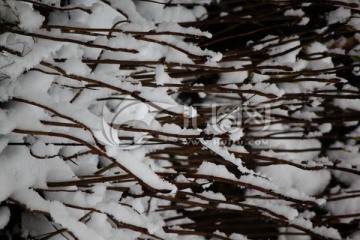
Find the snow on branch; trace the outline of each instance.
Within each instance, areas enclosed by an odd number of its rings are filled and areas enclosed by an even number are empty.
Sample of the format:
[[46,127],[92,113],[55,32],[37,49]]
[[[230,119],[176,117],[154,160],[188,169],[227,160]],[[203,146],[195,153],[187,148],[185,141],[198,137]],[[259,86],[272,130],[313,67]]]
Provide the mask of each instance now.
[[92,0],[0,0],[0,201],[0,238],[11,235],[24,239],[287,239],[359,239],[358,225],[360,213],[359,190],[360,160],[360,95],[359,91],[360,5],[357,1],[301,1],[279,0],[270,1],[212,0]]

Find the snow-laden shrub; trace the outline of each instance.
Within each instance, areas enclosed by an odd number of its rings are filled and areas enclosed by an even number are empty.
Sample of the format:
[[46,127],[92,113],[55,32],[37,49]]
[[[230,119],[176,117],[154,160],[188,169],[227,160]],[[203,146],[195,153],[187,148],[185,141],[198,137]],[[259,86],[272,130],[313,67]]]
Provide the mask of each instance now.
[[299,1],[275,0],[271,1],[131,0],[0,0],[0,7],[0,201],[0,219],[1,237],[20,236],[25,239],[77,239],[81,240],[120,239],[311,239],[356,239],[360,210],[359,185],[359,138],[360,102],[358,89],[360,36],[360,7],[358,1]]

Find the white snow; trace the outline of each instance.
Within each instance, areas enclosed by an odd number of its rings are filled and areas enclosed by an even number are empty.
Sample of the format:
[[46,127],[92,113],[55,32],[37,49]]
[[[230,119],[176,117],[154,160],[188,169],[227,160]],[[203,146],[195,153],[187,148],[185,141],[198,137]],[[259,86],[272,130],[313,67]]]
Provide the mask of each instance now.
[[7,207],[1,207],[0,210],[0,229],[4,229],[4,228],[8,223],[10,219],[10,214],[11,216],[10,209]]
[[163,65],[160,65],[156,67],[155,76],[156,84],[159,85],[164,85],[164,83],[170,83],[170,77],[165,71],[165,69]]
[[34,10],[32,6],[32,5],[26,3],[18,2],[17,2],[15,6],[14,6],[19,14],[18,17],[20,21],[20,22],[19,26],[25,30],[29,31],[33,31],[39,29],[45,19],[42,15],[39,14],[39,12]]
[[23,190],[30,187],[35,187],[46,188],[46,182],[50,180],[66,179],[67,178],[72,177],[72,172],[68,166],[63,161],[58,158],[48,159],[36,159],[30,155],[29,151],[26,147],[16,146],[7,147],[2,153],[0,159],[2,167],[0,169],[0,186],[2,190],[0,193],[0,200],[2,201],[8,198],[13,193],[16,191]]
[[341,7],[329,13],[328,19],[328,23],[331,24],[338,23],[338,22],[342,23],[346,21],[346,20],[350,18],[351,14],[351,10],[347,8]]
[[[315,39],[305,43],[302,34],[285,36],[282,32],[268,31],[263,39],[244,42],[255,57],[224,51],[217,53],[200,44],[214,36],[200,27],[185,27],[184,22],[203,21],[208,15],[205,4],[215,4],[221,1],[176,0],[139,1],[121,0],[75,0],[61,11],[55,11],[45,18],[35,5],[40,4],[23,1],[0,1],[0,21],[23,33],[0,33],[0,64],[0,200],[4,205],[0,207],[0,229],[4,229],[12,216],[8,204],[19,204],[27,209],[22,223],[31,235],[45,234],[55,227],[65,228],[79,240],[128,239],[148,238],[150,234],[162,239],[204,239],[195,234],[187,236],[164,232],[164,228],[187,231],[181,224],[195,223],[180,212],[166,207],[183,206],[190,211],[203,211],[205,207],[172,202],[178,193],[192,193],[184,201],[211,205],[221,211],[241,212],[249,209],[260,209],[258,213],[267,218],[285,217],[291,225],[278,230],[299,233],[301,227],[330,239],[342,239],[337,230],[313,224],[314,212],[303,211],[293,203],[307,201],[322,208],[334,216],[360,212],[360,198],[356,197],[332,200],[332,195],[316,198],[328,187],[332,177],[347,186],[346,190],[339,186],[329,190],[335,196],[347,196],[360,188],[359,176],[346,171],[359,171],[360,162],[358,140],[360,132],[357,121],[343,120],[351,132],[345,136],[349,140],[336,142],[331,147],[342,149],[323,152],[323,142],[316,138],[323,137],[339,124],[321,119],[328,106],[354,114],[360,111],[360,99],[335,98],[359,90],[332,71],[316,75],[311,73],[342,66],[334,56],[349,55],[357,65],[360,34],[356,33],[350,38],[342,36],[333,40]],[[210,117],[207,111],[214,106],[258,106],[269,107],[261,127],[244,128],[240,125],[232,126],[232,114]],[[349,32],[360,29],[360,15],[351,9],[357,1],[341,0],[326,17],[327,24],[343,24]],[[211,188],[217,180],[231,183],[240,188],[246,188],[245,195],[271,196],[277,199],[246,198],[242,201],[235,200],[220,189]],[[293,9],[287,7],[283,14],[284,18],[295,19],[294,26],[301,28],[309,23],[313,16],[305,14],[310,3],[304,3]],[[243,21],[255,17],[243,12],[243,7],[234,7],[231,13],[219,8],[218,16],[221,21],[240,13]],[[289,99],[290,94],[307,94],[315,91],[333,91],[334,100],[328,101],[316,96]],[[198,108],[188,99],[180,99],[181,93],[190,88],[204,105]],[[279,162],[264,161],[270,166],[247,168],[248,160],[258,164],[257,153],[260,161],[263,156]],[[231,239],[246,240],[246,235],[225,233],[212,229],[213,234]],[[88,29],[99,28],[89,35],[87,30],[77,32],[60,30],[57,25]],[[337,78],[344,84],[342,92],[326,81]],[[40,2],[61,9],[60,3],[54,0],[44,0]],[[28,33],[38,34],[63,41],[56,41],[27,36]],[[212,74],[211,67],[219,78],[207,82],[207,74]],[[243,141],[252,146],[240,145],[228,146],[227,142]],[[201,127],[187,124],[201,119],[206,119]],[[319,35],[331,27],[323,26],[313,30]],[[262,145],[250,144],[249,136],[258,138]],[[286,239],[307,239],[308,236],[286,236]],[[196,184],[203,189],[200,193],[188,187]],[[341,223],[351,222],[355,217],[340,218]],[[197,82],[197,71],[206,77]],[[128,225],[130,229],[116,226],[116,222]],[[353,74],[358,75],[359,66],[354,65]],[[132,54],[115,48],[135,50]],[[304,60],[306,54],[318,59]],[[56,183],[70,186],[51,187]],[[265,57],[259,62],[256,53]],[[79,221],[90,211],[88,219]],[[43,24],[51,25],[52,29],[43,28]],[[146,233],[137,232],[137,227],[142,228]],[[321,170],[305,170],[322,166]],[[80,44],[65,39],[71,39],[84,43]],[[176,160],[180,170],[174,169]],[[51,222],[41,215],[49,215]],[[311,149],[304,152],[296,152],[303,149]],[[195,141],[187,146],[189,139]],[[338,167],[345,171],[331,169]],[[20,52],[19,56],[10,51]],[[64,238],[59,234],[55,239]],[[167,211],[157,211],[162,207]],[[218,122],[220,116],[225,120]]]
[[76,58],[69,58],[64,62],[63,67],[63,68],[67,74],[86,75],[88,75],[90,72],[90,68],[85,64],[81,62],[82,61]]

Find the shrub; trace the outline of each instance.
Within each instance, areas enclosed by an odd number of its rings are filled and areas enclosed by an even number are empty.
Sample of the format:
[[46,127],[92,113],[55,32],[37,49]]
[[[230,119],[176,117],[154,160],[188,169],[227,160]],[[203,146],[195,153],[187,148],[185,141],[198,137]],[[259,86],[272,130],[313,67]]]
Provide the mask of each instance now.
[[236,0],[211,1],[189,0],[132,0],[64,0],[60,1],[2,0],[0,7],[0,82],[1,86],[0,139],[0,224],[2,238],[11,236],[26,239],[248,239],[356,239],[360,212],[359,195],[359,137],[360,103],[358,91],[360,7],[356,1]]

